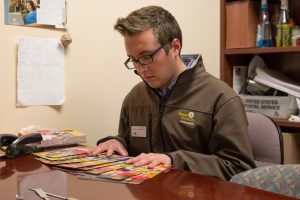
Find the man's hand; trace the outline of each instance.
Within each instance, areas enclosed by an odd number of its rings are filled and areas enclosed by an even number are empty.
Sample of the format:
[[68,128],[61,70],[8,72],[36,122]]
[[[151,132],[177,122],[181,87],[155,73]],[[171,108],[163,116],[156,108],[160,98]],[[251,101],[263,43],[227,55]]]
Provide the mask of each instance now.
[[169,168],[171,165],[171,161],[170,157],[164,154],[154,153],[149,153],[147,154],[143,153],[138,156],[130,159],[125,162],[128,164],[132,164],[136,167],[142,166],[144,165],[148,165],[149,168],[153,168],[158,165],[163,163],[164,167]]
[[96,147],[90,150],[89,153],[93,155],[96,155],[103,152],[106,152],[106,156],[108,157],[112,156],[112,155],[114,152],[117,153],[122,156],[128,156],[128,153],[121,142],[115,139],[111,139],[106,141],[102,143],[101,143]]

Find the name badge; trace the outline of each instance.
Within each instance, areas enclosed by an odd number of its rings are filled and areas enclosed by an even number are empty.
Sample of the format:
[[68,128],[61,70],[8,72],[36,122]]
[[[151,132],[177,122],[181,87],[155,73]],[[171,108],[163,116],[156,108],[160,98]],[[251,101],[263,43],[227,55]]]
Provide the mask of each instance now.
[[146,137],[146,126],[132,126],[131,129],[131,136],[134,137]]

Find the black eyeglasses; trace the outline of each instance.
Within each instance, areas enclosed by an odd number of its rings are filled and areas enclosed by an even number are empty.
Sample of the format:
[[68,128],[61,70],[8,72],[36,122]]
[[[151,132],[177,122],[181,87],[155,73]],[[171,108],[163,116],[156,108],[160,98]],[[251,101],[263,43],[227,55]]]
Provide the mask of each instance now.
[[167,44],[170,42],[168,42],[162,45],[152,53],[148,55],[141,56],[141,57],[137,59],[133,59],[129,58],[124,62],[124,65],[127,67],[125,68],[132,70],[130,69],[135,69],[138,62],[141,66],[144,66],[152,63],[153,61],[153,56],[161,49]]

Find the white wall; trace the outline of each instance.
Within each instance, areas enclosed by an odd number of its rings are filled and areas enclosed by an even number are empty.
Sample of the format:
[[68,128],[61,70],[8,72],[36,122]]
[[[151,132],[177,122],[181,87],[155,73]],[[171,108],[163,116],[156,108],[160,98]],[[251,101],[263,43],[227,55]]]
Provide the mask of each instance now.
[[51,106],[16,107],[16,77],[17,55],[17,43],[20,37],[27,36],[39,37],[60,38],[64,31],[33,27],[23,27],[4,25],[3,13],[5,5],[0,3],[0,109],[0,132],[17,133],[20,128],[35,124],[51,128],[74,128],[86,133],[88,137],[88,145],[94,145],[98,138],[117,133],[119,112],[124,96],[139,79],[133,72],[125,69],[123,62],[127,58],[123,44],[123,38],[112,29],[117,17],[124,17],[133,10],[148,5],[160,5],[170,11],[177,19],[182,28],[183,36],[183,48],[182,53],[201,53],[208,71],[219,78],[219,65],[220,61],[219,50],[220,2],[215,0],[191,0],[187,1],[177,0],[132,0],[128,1],[118,0],[103,1],[95,0],[84,1],[68,0],[69,7],[68,18],[69,30],[73,40],[66,50],[65,56],[66,62],[65,66],[66,74],[65,80],[66,88],[66,99],[64,105],[55,107]]

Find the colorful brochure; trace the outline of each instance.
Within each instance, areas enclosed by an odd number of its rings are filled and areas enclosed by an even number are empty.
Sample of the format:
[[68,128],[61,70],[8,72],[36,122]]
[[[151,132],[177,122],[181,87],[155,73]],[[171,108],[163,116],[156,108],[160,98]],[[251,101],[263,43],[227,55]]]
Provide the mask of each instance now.
[[82,179],[89,179],[122,183],[131,184],[140,184],[166,170],[166,169],[163,165],[159,165],[153,168],[148,168],[148,166],[135,167],[131,164],[126,164],[125,161],[131,158],[114,154],[110,157],[108,157],[104,154],[100,154],[96,156],[92,156],[88,154],[89,147],[79,146],[81,147],[73,147],[45,152],[40,152],[32,154],[37,157],[36,160],[71,173],[78,175],[80,175]]

